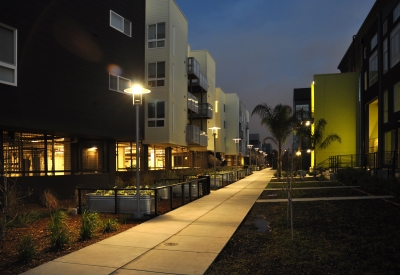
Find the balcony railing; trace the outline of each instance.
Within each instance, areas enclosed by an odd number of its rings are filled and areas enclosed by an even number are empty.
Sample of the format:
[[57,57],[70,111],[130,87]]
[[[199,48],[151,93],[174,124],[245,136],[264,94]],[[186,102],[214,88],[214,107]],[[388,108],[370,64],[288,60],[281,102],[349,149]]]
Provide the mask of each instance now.
[[195,145],[204,146],[208,146],[208,137],[206,132],[201,131],[199,127],[194,125],[187,125],[186,128],[186,141],[188,145]]
[[198,109],[198,113],[194,115],[193,119],[194,118],[201,118],[212,119],[213,115],[212,116],[213,110],[212,105],[209,103],[199,103]]
[[197,60],[193,57],[189,57],[187,60],[187,70],[189,81],[191,81],[191,83],[196,92],[207,92],[208,90],[208,81],[206,77],[202,74],[200,70],[200,66]]
[[188,109],[195,113],[198,113],[198,98],[196,97],[192,94],[188,92]]

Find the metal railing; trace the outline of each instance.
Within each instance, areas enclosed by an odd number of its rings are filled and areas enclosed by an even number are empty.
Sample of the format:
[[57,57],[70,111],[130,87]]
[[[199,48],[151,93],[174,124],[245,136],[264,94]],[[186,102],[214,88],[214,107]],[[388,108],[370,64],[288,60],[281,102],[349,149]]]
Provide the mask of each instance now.
[[[364,154],[338,155],[329,157],[328,162],[329,164],[327,168],[331,169],[332,173],[337,173],[338,170],[348,167],[355,168],[359,168],[365,170],[371,170],[375,175],[380,173],[385,174],[389,177],[395,177],[396,170],[400,169],[399,165],[400,161],[398,151],[386,151],[384,152],[377,152]],[[324,164],[320,166],[326,168]]]
[[[177,183],[159,186],[154,186],[140,189],[141,192],[149,192],[153,194],[148,196],[141,195],[141,197],[150,197],[151,201],[150,200],[151,205],[148,211],[144,211],[146,215],[155,216],[166,213],[190,202],[206,195],[206,179],[198,178],[200,179],[192,179],[182,182],[179,178]],[[112,201],[112,205],[110,204],[108,209],[102,212],[119,213],[125,213],[121,210],[122,206],[121,198],[131,197],[132,201],[127,203],[133,208],[136,203],[136,195],[122,194],[121,191],[131,192],[136,191],[136,189],[128,188],[92,188],[78,187],[78,213],[82,214],[83,210],[94,211],[97,210],[88,204],[88,197],[89,195],[95,198],[106,197],[109,202]],[[90,193],[90,191],[96,191],[98,190],[105,191],[109,195],[96,195],[95,192]],[[102,204],[102,209],[104,210],[104,201]],[[170,182],[172,179],[168,179]]]

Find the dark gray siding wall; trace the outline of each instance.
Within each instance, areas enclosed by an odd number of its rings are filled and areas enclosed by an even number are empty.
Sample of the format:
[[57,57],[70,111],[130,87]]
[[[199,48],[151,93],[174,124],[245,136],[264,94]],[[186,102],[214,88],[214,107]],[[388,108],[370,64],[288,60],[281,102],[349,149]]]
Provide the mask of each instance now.
[[[33,1],[14,0],[16,1],[0,1],[0,22],[18,30],[18,86],[0,84],[0,130],[7,130],[47,132],[47,133],[118,139],[134,139],[134,112],[131,96],[109,90],[109,67],[119,68],[120,76],[142,83],[144,78],[144,60],[145,0],[123,1],[56,0],[52,1],[37,0]],[[110,9],[132,22],[132,38],[110,26]]]

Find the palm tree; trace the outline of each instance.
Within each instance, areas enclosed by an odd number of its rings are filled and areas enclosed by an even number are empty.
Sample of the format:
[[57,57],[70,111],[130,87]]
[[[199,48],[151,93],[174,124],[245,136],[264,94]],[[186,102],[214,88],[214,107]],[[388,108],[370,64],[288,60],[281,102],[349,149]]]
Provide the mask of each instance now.
[[274,108],[270,107],[267,103],[263,103],[256,106],[252,112],[252,114],[258,114],[261,119],[261,125],[266,125],[271,133],[273,137],[269,137],[267,138],[273,140],[278,147],[278,178],[281,178],[282,170],[282,147],[287,140],[290,136],[293,131],[294,127],[297,125],[298,119],[295,113],[293,113],[292,108],[288,105],[277,104]]
[[312,148],[314,151],[314,178],[316,175],[317,153],[317,151],[322,150],[328,148],[331,144],[332,142],[337,141],[341,144],[341,139],[339,135],[335,133],[332,133],[328,134],[325,138],[325,133],[324,133],[327,122],[325,119],[322,118],[317,121],[315,125],[314,131],[312,134],[310,127],[304,128],[304,127],[298,130],[296,135],[299,136],[309,136],[311,140],[311,144]]

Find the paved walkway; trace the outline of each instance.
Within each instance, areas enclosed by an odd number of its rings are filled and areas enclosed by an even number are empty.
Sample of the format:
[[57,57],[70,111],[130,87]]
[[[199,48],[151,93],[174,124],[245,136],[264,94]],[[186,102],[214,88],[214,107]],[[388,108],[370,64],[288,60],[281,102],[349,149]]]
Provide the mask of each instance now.
[[237,229],[272,177],[274,172],[269,169],[264,169],[221,189],[214,191],[209,195],[199,199],[168,213],[154,218],[119,234],[42,265],[23,273],[31,275],[44,274],[48,275],[57,274],[101,275],[106,274],[116,274],[120,275],[131,274],[203,274],[213,262]]

